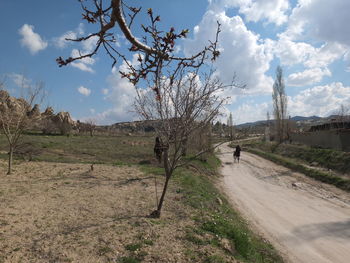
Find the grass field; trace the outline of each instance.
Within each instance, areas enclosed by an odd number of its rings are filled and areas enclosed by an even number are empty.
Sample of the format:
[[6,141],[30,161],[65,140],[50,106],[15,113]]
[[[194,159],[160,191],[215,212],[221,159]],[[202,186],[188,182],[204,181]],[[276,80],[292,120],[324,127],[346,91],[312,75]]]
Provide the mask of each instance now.
[[[247,224],[230,206],[227,201],[214,186],[217,179],[216,170],[220,163],[214,156],[208,156],[206,162],[194,161],[190,166],[179,169],[170,184],[161,219],[151,219],[146,216],[155,208],[156,192],[159,198],[164,177],[162,169],[153,160],[153,138],[148,136],[92,137],[31,136],[26,135],[23,141],[30,142],[42,152],[31,162],[17,160],[14,166],[14,174],[6,177],[6,161],[0,161],[0,246],[0,262],[118,262],[122,263],[145,262],[206,262],[211,263],[234,262],[283,262],[270,244],[252,232]],[[0,146],[4,147],[4,141],[1,137]],[[5,148],[0,148],[6,158]],[[96,163],[92,172],[91,163]]]
[[[114,137],[104,136],[96,136],[92,137],[88,136],[69,136],[71,137],[62,136],[24,135],[21,139],[20,144],[31,144],[31,147],[37,152],[41,152],[33,157],[33,160],[38,161],[58,162],[79,163],[93,163],[116,164],[121,164],[125,163],[132,164],[137,164],[145,159],[149,159],[153,157],[154,136],[118,136]],[[7,158],[7,147],[5,137],[0,135],[0,157]],[[21,159],[21,157],[17,157],[17,159]]]

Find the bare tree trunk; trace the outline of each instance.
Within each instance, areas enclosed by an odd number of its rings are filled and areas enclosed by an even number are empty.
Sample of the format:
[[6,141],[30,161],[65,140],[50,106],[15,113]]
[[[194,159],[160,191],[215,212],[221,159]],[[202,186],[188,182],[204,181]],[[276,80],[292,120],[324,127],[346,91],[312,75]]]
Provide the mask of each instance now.
[[168,149],[165,149],[163,154],[164,162],[164,167],[166,175],[166,178],[161,197],[158,204],[157,210],[154,211],[149,215],[154,218],[158,218],[160,217],[163,204],[164,200],[167,190],[169,181],[172,175],[172,171],[169,169],[168,156]]
[[186,156],[187,154],[188,139],[186,138],[181,142],[182,148],[182,156]]
[[8,170],[7,174],[10,175],[12,171],[12,167],[13,153],[13,147],[14,146],[10,145],[9,153],[7,154],[9,154],[8,161]]

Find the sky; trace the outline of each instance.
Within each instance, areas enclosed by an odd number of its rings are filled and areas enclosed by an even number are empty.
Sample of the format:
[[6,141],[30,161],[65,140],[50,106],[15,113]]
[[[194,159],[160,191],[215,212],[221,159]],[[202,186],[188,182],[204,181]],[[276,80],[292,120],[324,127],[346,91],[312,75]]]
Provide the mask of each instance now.
[[[190,29],[188,38],[177,43],[177,53],[181,55],[191,55],[214,39],[217,20],[222,24],[219,39],[220,56],[214,65],[222,81],[229,84],[236,75],[236,82],[247,86],[243,89],[236,88],[226,90],[223,95],[231,97],[222,112],[227,115],[230,111],[236,124],[266,119],[267,111],[272,112],[272,89],[276,68],[279,64],[283,70],[288,100],[288,115],[310,116],[314,115],[325,117],[338,112],[341,105],[350,106],[350,0],[175,0],[124,0],[131,6],[144,7],[131,28],[137,37],[142,37],[140,24],[147,23],[147,8],[151,7],[154,13],[161,16],[160,24],[166,31],[173,27],[177,30]],[[38,0],[29,1],[17,0],[0,0],[0,29],[1,33],[0,48],[0,78],[12,95],[18,96],[18,89],[22,84],[35,85],[39,82],[44,82],[47,95],[40,109],[50,106],[57,111],[69,111],[75,120],[93,119],[99,124],[112,124],[117,122],[138,120],[132,106],[135,93],[134,87],[124,79],[120,78],[118,71],[126,66],[120,60],[112,69],[112,62],[102,50],[93,58],[75,62],[68,66],[59,68],[55,60],[59,55],[65,58],[77,54],[91,51],[95,43],[93,39],[82,43],[74,43],[64,39],[79,37],[96,31],[96,27],[82,20],[82,11],[78,0],[62,0],[58,1]],[[131,60],[133,59],[128,49],[130,45],[115,27],[116,47]]]

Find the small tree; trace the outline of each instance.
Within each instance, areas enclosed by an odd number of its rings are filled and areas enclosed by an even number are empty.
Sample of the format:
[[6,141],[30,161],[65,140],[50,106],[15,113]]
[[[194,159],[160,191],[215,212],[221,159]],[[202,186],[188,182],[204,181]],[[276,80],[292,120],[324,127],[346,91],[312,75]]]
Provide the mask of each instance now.
[[279,143],[282,143],[285,138],[287,130],[287,98],[285,92],[285,87],[282,68],[279,65],[276,70],[276,78],[273,87],[272,99],[273,101],[273,112],[275,120],[276,134]]
[[232,114],[230,111],[229,117],[227,121],[227,124],[229,131],[230,140],[232,141],[233,139],[233,121]]
[[[163,161],[165,173],[165,182],[162,194],[156,210],[152,214],[155,218],[160,216],[168,184],[175,169],[181,165],[180,161],[186,153],[188,139],[193,132],[203,130],[212,121],[218,113],[223,101],[218,94],[223,87],[218,79],[213,77],[212,71],[208,69],[209,74],[201,78],[199,71],[210,58],[213,62],[220,54],[217,47],[220,24],[218,23],[216,38],[196,54],[182,57],[175,54],[175,42],[179,39],[185,38],[188,33],[187,28],[177,32],[172,26],[169,30],[162,30],[158,28],[158,24],[161,20],[160,16],[154,14],[152,8],[146,9],[150,22],[148,26],[140,25],[145,35],[137,37],[131,32],[131,27],[137,14],[141,11],[141,8],[129,7],[124,0],[97,1],[93,0],[92,9],[87,8],[81,0],[83,11],[83,19],[98,26],[96,32],[77,39],[69,39],[77,42],[96,39],[96,45],[92,52],[87,54],[80,53],[78,57],[70,57],[66,59],[60,57],[56,60],[60,67],[66,65],[76,60],[93,57],[102,47],[113,60],[113,67],[116,63],[118,58],[122,59],[127,66],[125,71],[120,72],[121,76],[128,79],[134,86],[138,85],[135,107],[140,116],[145,120],[160,120],[160,125],[156,128],[156,132],[163,142]],[[115,46],[116,34],[113,30],[119,29],[131,45],[129,51],[133,52],[138,61],[137,65],[133,65]],[[145,84],[152,89],[145,90]],[[195,156],[202,154],[204,152],[198,152]]]
[[350,111],[349,108],[345,107],[342,103],[339,108],[336,112],[335,114],[337,115],[337,121],[343,124],[344,126],[344,122],[348,121],[349,119],[349,115]]
[[0,90],[0,125],[3,132],[7,140],[9,148],[8,157],[8,170],[7,174],[11,174],[12,170],[13,153],[15,149],[18,144],[20,138],[24,131],[28,129],[33,123],[37,121],[36,116],[31,114],[33,105],[36,100],[41,98],[38,97],[43,94],[43,83],[39,83],[34,87],[25,85],[23,80],[21,89],[23,94],[27,94],[17,99],[10,96],[8,92],[3,89]]
[[[138,96],[135,105],[137,113],[145,120],[160,120],[160,125],[156,127],[156,134],[161,140],[163,144],[163,164],[165,172],[165,181],[162,194],[156,210],[152,212],[152,216],[156,217],[160,216],[169,181],[176,169],[186,163],[183,160],[183,143],[195,133],[202,134],[207,134],[212,121],[218,116],[219,111],[225,100],[218,95],[224,86],[217,77],[213,77],[213,73],[200,78],[198,71],[187,71],[186,66],[182,66],[176,69],[172,75],[159,81],[151,90],[137,89]],[[210,150],[211,146],[203,147],[198,152],[194,153],[193,158],[197,157]]]
[[89,118],[91,119],[87,119],[85,123],[86,125],[87,130],[92,138],[94,133],[94,132],[96,128],[96,123],[95,119]]

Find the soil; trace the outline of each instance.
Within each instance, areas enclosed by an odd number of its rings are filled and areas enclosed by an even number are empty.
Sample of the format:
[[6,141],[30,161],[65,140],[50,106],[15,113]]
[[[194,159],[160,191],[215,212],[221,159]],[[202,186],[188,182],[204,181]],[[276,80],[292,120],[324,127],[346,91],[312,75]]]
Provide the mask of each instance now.
[[[168,192],[161,218],[153,219],[146,217],[155,207],[155,181],[153,176],[143,174],[136,166],[121,166],[95,165],[92,172],[90,164],[73,164],[34,162],[25,162],[14,165],[14,171],[12,175],[6,175],[6,165],[5,161],[0,161],[0,262],[82,262],[86,263],[111,262],[139,262],[131,260],[139,259],[143,262],[193,262],[193,258],[200,250],[202,254],[207,256],[218,254],[225,257],[225,253],[218,248],[210,246],[203,246],[199,248],[186,240],[186,230],[192,228],[194,223],[191,219],[191,209],[183,204],[175,186],[171,186]],[[160,194],[163,178],[158,176],[158,199]]]
[[348,263],[350,259],[350,194],[332,186],[315,181],[301,174],[297,173],[250,153],[242,152],[240,163],[234,162],[232,154],[233,150],[226,145],[221,145],[219,156],[223,164],[221,170],[222,176],[222,187],[230,200],[252,224],[260,232],[280,250],[287,262],[324,263]]

